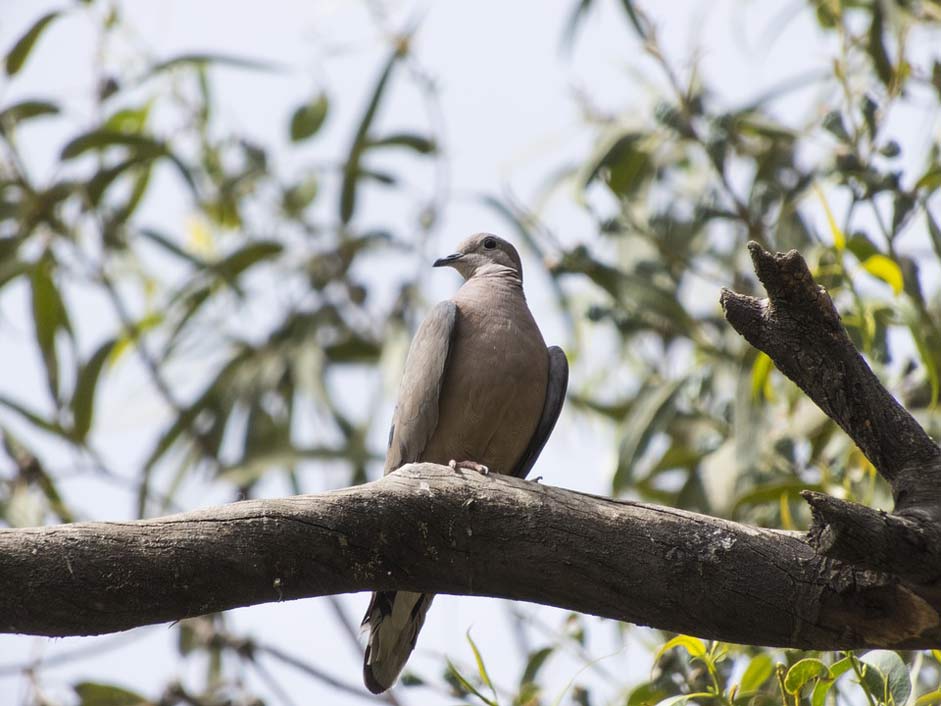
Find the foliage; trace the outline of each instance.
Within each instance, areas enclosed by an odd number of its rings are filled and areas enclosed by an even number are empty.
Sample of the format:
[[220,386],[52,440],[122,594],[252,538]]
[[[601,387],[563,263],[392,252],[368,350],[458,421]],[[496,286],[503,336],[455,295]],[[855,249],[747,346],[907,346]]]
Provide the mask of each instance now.
[[[11,87],[39,53],[55,51],[44,39],[51,28],[91,24],[100,47],[97,91],[81,106],[31,86],[31,97],[0,105],[0,296],[29,302],[20,326],[32,335],[44,389],[26,401],[0,388],[0,432],[7,457],[0,486],[0,513],[8,526],[82,518],[63,486],[62,461],[105,482],[131,487],[138,517],[177,508],[190,478],[210,478],[233,497],[249,497],[274,476],[299,493],[312,474],[361,483],[379,468],[389,392],[380,368],[396,371],[422,305],[419,279],[409,266],[445,214],[447,158],[437,117],[389,131],[381,113],[397,89],[417,90],[434,114],[438,91],[413,52],[411,32],[392,33],[339,162],[331,162],[325,135],[339,111],[327,85],[307,86],[282,121],[287,149],[257,143],[221,120],[214,91],[220,70],[282,75],[287,68],[247,57],[205,54],[152,57],[144,43],[133,46],[134,62],[106,50],[126,40],[120,6],[91,0],[36,17],[5,52],[4,70]],[[559,309],[570,323],[568,350],[575,370],[568,408],[609,423],[618,438],[610,491],[774,527],[801,528],[808,518],[797,493],[806,487],[884,507],[889,496],[873,469],[831,422],[726,325],[715,304],[718,285],[757,293],[742,247],[751,238],[775,250],[799,249],[834,297],[857,346],[931,432],[939,432],[941,218],[935,209],[941,180],[941,148],[934,133],[921,150],[897,130],[898,111],[936,112],[941,98],[941,63],[924,50],[939,40],[937,3],[821,0],[790,10],[813,21],[832,61],[748,101],[732,102],[693,65],[680,71],[684,57],[670,57],[642,4],[621,0],[626,53],[651,82],[648,111],[625,105],[623,114],[607,115],[580,97],[594,150],[547,179],[546,199],[565,191],[595,230],[574,246],[557,237],[541,212],[507,195],[480,194],[484,206],[503,216],[525,246],[545,260]],[[861,703],[927,706],[938,701],[939,654],[795,654],[663,636],[649,678],[637,686],[606,672],[586,648],[584,622],[568,618],[562,635],[529,650],[519,681],[510,688],[490,678],[486,646],[467,638],[470,660],[456,648],[441,678],[407,673],[403,686],[435,690],[468,704],[596,703],[600,697],[579,671],[561,694],[547,690],[548,666],[567,647],[627,705]],[[206,616],[177,626],[179,656],[207,666],[198,689],[170,683],[159,697],[89,680],[74,684],[75,697],[82,705],[252,702],[252,689],[226,676],[252,670],[267,684],[263,658],[282,661],[339,690],[355,688],[259,639],[235,634],[224,616]],[[164,404],[163,424],[135,469],[113,469],[97,437],[108,387],[129,370],[157,393]],[[26,144],[38,128],[59,136],[54,169],[40,170]],[[586,39],[593,0],[578,0],[562,40],[571,51]],[[171,202],[188,215],[187,225],[171,232],[154,225],[153,211]],[[380,192],[416,217],[394,224],[369,205]],[[803,95],[799,118],[783,104]],[[379,266],[389,273],[380,283],[365,275]]]

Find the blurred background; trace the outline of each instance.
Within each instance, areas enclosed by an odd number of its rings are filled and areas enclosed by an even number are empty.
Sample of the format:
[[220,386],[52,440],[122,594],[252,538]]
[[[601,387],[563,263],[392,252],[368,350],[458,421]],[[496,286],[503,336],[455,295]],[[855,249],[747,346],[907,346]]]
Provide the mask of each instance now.
[[[565,347],[572,369],[568,403],[534,472],[552,485],[682,507],[769,527],[803,529],[810,518],[797,493],[807,487],[890,510],[888,489],[839,429],[725,323],[717,302],[721,286],[759,295],[744,244],[799,250],[836,301],[852,338],[887,385],[937,438],[941,331],[939,327],[941,4],[929,0],[697,1],[570,0],[456,3],[397,0],[251,3],[118,0],[2,0],[0,109],[0,523],[9,527],[148,517],[246,498],[312,492],[364,482],[380,474],[385,440],[409,338],[428,308],[458,288],[459,277],[429,266],[470,232],[491,231],[512,239],[522,252],[528,300],[548,342]],[[939,703],[939,653],[805,653],[712,643],[533,605],[446,595],[437,599],[401,683],[384,699],[394,704],[721,704]],[[102,637],[55,639],[0,635],[0,703],[59,705],[359,704],[377,700],[362,687],[359,624],[367,594],[259,606]]]

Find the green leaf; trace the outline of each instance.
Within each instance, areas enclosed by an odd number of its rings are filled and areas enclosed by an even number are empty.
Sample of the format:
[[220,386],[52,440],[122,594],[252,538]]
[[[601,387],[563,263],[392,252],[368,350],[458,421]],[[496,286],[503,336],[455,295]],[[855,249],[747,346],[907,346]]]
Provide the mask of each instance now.
[[293,113],[290,124],[290,137],[293,142],[298,142],[309,138],[318,132],[325,121],[328,111],[329,105],[327,96],[322,93],[310,102],[297,108]]
[[150,158],[145,158],[135,155],[113,166],[98,171],[86,184],[86,192],[92,205],[98,206],[105,192],[117,179],[130,169],[148,162]]
[[925,211],[925,215],[932,246],[938,259],[941,260],[941,229],[926,206]]
[[932,194],[941,184],[941,165],[934,164],[917,180],[914,188],[916,191],[926,189],[928,195]]
[[754,361],[751,374],[751,392],[753,399],[758,399],[762,397],[769,401],[773,401],[774,396],[771,384],[771,372],[774,366],[770,357],[765,352],[759,352]]
[[382,351],[382,346],[375,341],[351,333],[342,340],[324,347],[324,353],[331,362],[340,363],[367,363],[377,361]]
[[394,67],[403,54],[396,48],[390,55],[377,81],[366,109],[361,119],[349,151],[344,170],[340,198],[340,218],[342,223],[349,223],[355,210],[357,181],[361,175],[359,163],[368,142],[367,136]]
[[118,686],[91,682],[80,682],[73,687],[80,700],[80,706],[149,706],[153,702],[136,693]]
[[839,227],[821,188],[815,184],[814,189],[824,209],[826,217],[833,241],[834,247],[838,252],[842,252],[846,246],[846,238],[843,232]]
[[306,208],[313,202],[319,192],[319,180],[316,174],[310,174],[301,181],[294,185],[283,190],[281,204],[283,211],[289,216],[293,218],[297,218],[301,216]]
[[160,62],[151,67],[145,78],[168,70],[182,67],[187,68],[204,68],[210,65],[215,65],[237,69],[270,72],[277,72],[285,70],[283,66],[274,62],[246,58],[233,55],[202,53],[187,53]]
[[18,40],[7,54],[5,60],[5,66],[6,74],[11,77],[18,73],[22,68],[29,54],[42,33],[50,23],[61,14],[57,10],[47,14],[38,19],[22,37]]
[[861,262],[865,260],[872,255],[876,254],[880,254],[880,250],[867,235],[861,232],[854,232],[849,239],[845,247]]
[[245,246],[213,265],[212,269],[228,281],[232,282],[247,269],[259,262],[279,255],[283,250],[283,245],[275,241],[258,241]]
[[867,666],[864,676],[864,687],[869,688],[871,694],[887,706],[905,706],[912,690],[912,684],[908,669],[899,655],[895,652],[887,650],[873,650],[859,659]]
[[903,277],[901,269],[897,263],[886,255],[876,254],[869,257],[861,263],[864,269],[871,274],[889,284],[895,295],[899,295],[903,291],[904,285]]
[[71,402],[73,421],[73,432],[77,440],[84,440],[91,426],[93,415],[95,395],[99,377],[104,366],[116,344],[116,340],[109,340],[101,345],[92,355],[86,363],[80,368]]
[[694,637],[683,635],[679,635],[666,642],[657,652],[653,660],[656,664],[664,654],[671,649],[678,647],[684,648],[691,658],[698,659],[705,659],[707,654],[707,650],[705,645],[702,640]]
[[450,660],[446,660],[446,676],[451,677],[456,683],[465,693],[472,694],[478,697],[482,702],[488,706],[500,706],[497,702],[489,699],[485,696],[461,674]]
[[799,694],[802,688],[811,681],[817,679],[831,679],[831,674],[829,668],[822,661],[812,658],[806,658],[797,662],[789,668],[785,677],[783,685],[786,691],[791,694]]
[[59,400],[59,378],[58,359],[56,347],[56,335],[61,330],[71,332],[71,327],[63,301],[52,277],[53,259],[49,256],[43,256],[32,268],[31,277],[32,311],[36,340],[40,350],[46,372],[47,382],[53,399]]
[[154,243],[164,250],[194,266],[201,269],[207,267],[207,264],[201,259],[196,256],[191,254],[178,245],[165,235],[151,228],[141,228],[136,232],[141,236]]
[[404,147],[422,154],[429,154],[434,153],[437,149],[437,145],[432,139],[418,135],[407,133],[398,133],[379,139],[368,142],[370,147]]
[[140,133],[146,125],[149,115],[152,103],[149,101],[143,105],[137,108],[125,108],[117,111],[110,116],[105,122],[102,127],[104,131],[128,134]]
[[34,118],[59,114],[60,110],[56,104],[50,102],[34,100],[27,100],[12,105],[4,109],[0,114],[0,130],[9,132],[20,122]]
[[554,652],[554,647],[545,647],[530,653],[527,662],[520,680],[520,687],[527,683],[535,682],[538,673],[548,658]]
[[641,146],[644,136],[639,133],[629,133],[620,136],[604,150],[601,157],[590,170],[584,183],[585,187],[598,177],[603,179],[613,193],[618,196],[628,196],[634,193],[652,173],[652,164],[650,156]]
[[890,87],[895,77],[895,72],[885,46],[883,37],[884,21],[883,10],[881,2],[872,2],[872,16],[868,36],[868,52],[872,60],[877,75],[885,86]]
[[766,653],[760,653],[751,660],[742,676],[739,689],[739,692],[743,694],[757,691],[767,680],[774,673],[774,663],[770,655]]
[[496,690],[487,671],[484,661],[480,652],[470,635],[470,628],[466,633],[466,638],[473,652],[478,672],[482,682],[491,690],[495,703],[497,700]]
[[108,358],[107,364],[111,366],[115,365],[125,352],[126,352],[137,342],[144,333],[155,328],[163,322],[165,316],[161,313],[151,313],[131,325],[132,330],[125,330],[120,337],[116,340]]
[[100,129],[85,133],[71,140],[62,150],[60,156],[63,161],[75,158],[93,150],[101,150],[111,147],[125,147],[130,149],[137,155],[141,157],[157,157],[169,154],[166,144],[147,136],[104,129]]
[[941,703],[941,689],[929,692],[928,692],[918,697],[914,702],[914,706],[936,706]]
[[630,694],[627,701],[627,706],[653,706],[668,697],[668,694],[660,684],[649,682],[640,685],[633,689]]
[[853,657],[846,657],[832,664],[829,669],[831,679],[824,679],[818,680],[812,692],[811,702],[811,706],[825,706],[827,695],[839,677],[850,670],[852,666]]
[[37,413],[29,409],[12,399],[4,396],[0,394],[0,406],[6,407],[20,416],[34,426],[58,437],[71,440],[70,436],[56,421],[45,419]]

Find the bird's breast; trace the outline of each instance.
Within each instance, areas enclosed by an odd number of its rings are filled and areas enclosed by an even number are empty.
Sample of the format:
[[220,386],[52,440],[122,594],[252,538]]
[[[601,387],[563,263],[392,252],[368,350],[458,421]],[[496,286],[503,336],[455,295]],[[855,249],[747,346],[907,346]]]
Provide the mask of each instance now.
[[438,423],[423,456],[424,460],[445,463],[452,459],[473,461],[484,464],[496,472],[511,473],[525,451],[533,435],[544,405],[548,375],[548,355],[544,341],[519,289],[503,291],[491,289],[483,297],[466,285],[455,299],[458,309],[455,334],[444,377]]

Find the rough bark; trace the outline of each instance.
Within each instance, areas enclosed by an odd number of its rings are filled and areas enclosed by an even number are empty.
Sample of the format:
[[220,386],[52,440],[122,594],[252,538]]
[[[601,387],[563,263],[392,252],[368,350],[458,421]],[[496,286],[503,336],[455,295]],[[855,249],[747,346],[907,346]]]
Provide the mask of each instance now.
[[902,405],[884,388],[851,341],[827,292],[814,281],[804,259],[795,251],[771,254],[752,241],[748,246],[758,276],[769,296],[765,300],[724,290],[720,299],[729,323],[755,347],[767,353],[781,372],[792,380],[847,433],[892,487],[895,503],[893,515],[815,493],[804,492],[813,514],[813,525],[808,535],[809,542],[824,555],[919,584],[922,592],[938,591],[933,585],[941,576],[941,449]]
[[769,293],[767,301],[723,291],[722,302],[731,325],[762,350],[852,437],[894,489],[896,512],[886,513],[816,493],[805,493],[815,521],[806,535],[757,528],[679,510],[586,495],[508,477],[480,475],[428,464],[411,465],[375,483],[316,495],[240,503],[141,522],[80,524],[0,531],[0,631],[53,635],[98,634],[258,603],[356,591],[393,589],[502,597],[533,602],[731,642],[810,649],[925,648],[941,645],[941,501],[941,456],[935,443],[880,384],[851,342],[828,295],[814,281],[797,252],[773,255],[750,243],[757,273]]
[[4,631],[51,635],[95,634],[257,603],[372,589],[401,589],[518,599],[732,642],[820,649],[874,646],[910,648],[936,646],[941,639],[937,607],[903,584],[820,557],[799,535],[753,527],[684,511],[587,495],[522,480],[423,464],[408,466],[378,482],[333,492],[275,500],[249,501],[147,521],[119,523],[86,523],[0,532],[0,627]]

